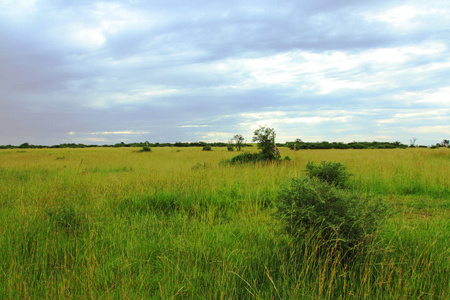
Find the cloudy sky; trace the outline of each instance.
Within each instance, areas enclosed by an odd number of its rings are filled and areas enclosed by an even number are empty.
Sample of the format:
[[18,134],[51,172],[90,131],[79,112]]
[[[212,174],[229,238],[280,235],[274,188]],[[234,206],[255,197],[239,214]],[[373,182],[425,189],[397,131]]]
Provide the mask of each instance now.
[[234,134],[242,134],[248,141],[259,126],[275,127],[278,142],[300,139],[306,141],[400,141],[407,144],[415,137],[418,144],[431,145],[450,137],[450,0],[366,0],[230,1],[134,0],[112,1],[78,0],[0,0],[0,145],[25,143],[51,145],[65,143],[110,144],[125,142],[228,141]]

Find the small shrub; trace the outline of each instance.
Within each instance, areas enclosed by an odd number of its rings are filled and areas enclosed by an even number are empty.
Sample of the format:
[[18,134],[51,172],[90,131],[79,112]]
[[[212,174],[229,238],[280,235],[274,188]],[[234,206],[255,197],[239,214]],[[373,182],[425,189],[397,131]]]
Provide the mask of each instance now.
[[141,150],[141,152],[151,152],[152,151],[150,147],[146,146],[144,146]]
[[212,151],[212,149],[210,145],[205,145],[202,150],[203,151]]
[[283,222],[288,233],[293,236],[297,246],[313,235],[318,235],[317,255],[337,254],[341,257],[351,258],[361,250],[370,245],[375,232],[387,208],[379,202],[373,202],[350,191],[339,189],[334,186],[315,178],[306,178],[304,179],[293,179],[291,185],[280,192],[280,200],[277,215]]
[[231,145],[227,145],[227,150],[230,151],[234,151],[234,147]]
[[256,162],[264,160],[264,157],[259,153],[251,153],[245,152],[243,153],[238,155],[232,158],[230,161],[231,164],[242,164],[251,162],[256,163]]
[[289,156],[285,156],[284,159],[286,161],[291,161],[292,160]]
[[308,162],[306,166],[306,173],[309,178],[313,178],[313,177],[317,178],[321,181],[326,182],[330,184],[340,188],[344,188],[347,186],[347,182],[349,178],[353,174],[348,173],[345,166],[340,163],[336,163],[332,162],[322,161],[320,165],[316,165],[312,162]]

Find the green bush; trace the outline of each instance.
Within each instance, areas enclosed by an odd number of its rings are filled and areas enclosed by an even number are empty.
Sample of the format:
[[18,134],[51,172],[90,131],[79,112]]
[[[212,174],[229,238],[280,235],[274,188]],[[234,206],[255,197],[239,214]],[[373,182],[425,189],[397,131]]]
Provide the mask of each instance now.
[[227,150],[230,151],[234,151],[234,149],[233,145],[227,145]]
[[273,128],[260,127],[258,130],[254,131],[254,136],[252,140],[253,142],[257,142],[258,149],[262,150],[261,151],[261,156],[266,160],[278,160],[279,158],[274,154],[275,138],[276,134]]
[[146,146],[144,146],[141,150],[141,152],[151,152],[152,151],[150,147]]
[[210,145],[205,145],[202,150],[205,151],[212,151],[212,149]]
[[307,178],[303,179],[293,179],[291,185],[280,192],[280,200],[278,206],[277,216],[282,220],[288,233],[293,236],[296,246],[301,246],[305,240],[313,236],[318,236],[317,255],[337,254],[341,257],[351,258],[369,245],[379,224],[383,217],[386,210],[385,206],[378,201],[372,201],[367,197],[363,197],[350,191],[339,189],[334,186],[315,178]]
[[242,164],[251,162],[255,163],[259,161],[265,160],[263,156],[259,153],[251,153],[245,152],[243,153],[238,155],[234,157],[230,160],[228,161],[232,164]]
[[315,177],[321,181],[326,182],[330,184],[340,188],[344,188],[347,186],[347,182],[351,174],[346,171],[346,167],[340,163],[336,163],[332,162],[322,161],[320,165],[316,165],[311,161],[306,164],[306,173],[309,178]]

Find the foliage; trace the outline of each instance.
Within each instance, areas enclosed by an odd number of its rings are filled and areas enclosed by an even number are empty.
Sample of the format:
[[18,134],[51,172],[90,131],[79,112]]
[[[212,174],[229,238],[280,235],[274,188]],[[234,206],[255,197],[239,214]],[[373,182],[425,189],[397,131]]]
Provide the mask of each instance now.
[[260,127],[260,128],[254,131],[254,136],[252,140],[253,142],[257,142],[258,148],[259,149],[261,150],[261,154],[264,159],[269,160],[273,160],[278,158],[274,155],[275,138],[276,134],[273,128],[264,127]]
[[332,162],[322,161],[320,165],[315,165],[313,162],[309,161],[306,166],[306,173],[309,178],[313,178],[313,177],[317,178],[321,181],[326,182],[339,188],[343,188],[347,186],[347,181],[352,174],[348,173],[344,165],[340,163],[336,163]]
[[210,145],[205,145],[202,150],[205,151],[212,151],[212,149]]
[[304,142],[300,139],[296,139],[296,141],[292,142],[286,142],[284,145],[292,150],[310,149],[314,150],[321,149],[390,149],[399,148],[403,149],[408,147],[407,146],[397,141],[395,142],[353,142],[349,143],[335,142],[329,142],[325,141],[319,142]]
[[[204,142],[187,142],[165,143],[136,142],[128,143],[121,142],[111,145],[89,145],[78,143],[79,144],[71,143],[65,143],[57,145],[48,146],[42,145],[33,145],[28,143],[24,143],[19,146],[9,145],[0,145],[0,149],[28,148],[32,149],[35,148],[39,149],[46,148],[84,148],[107,147],[141,147],[145,146],[154,147],[202,147],[207,144],[213,147],[227,147],[231,143],[235,144],[233,138],[229,143],[219,142],[208,143]],[[292,150],[297,149],[297,150],[304,149],[383,149],[406,148],[409,147],[397,141],[395,142],[353,142],[349,143],[335,142],[329,142],[325,141],[319,142],[303,142],[300,138],[293,142],[287,142],[283,144],[276,144],[279,146],[286,146]],[[241,148],[253,146],[250,144],[246,144],[244,140]]]
[[242,148],[245,142],[245,140],[242,135],[238,134],[237,133],[232,139],[233,142],[237,150],[237,151],[241,151]]
[[141,149],[141,152],[151,152],[152,151],[150,147],[146,146],[142,146],[144,147]]
[[331,253],[338,254],[342,257],[352,257],[370,243],[374,233],[385,212],[385,207],[379,202],[372,203],[369,198],[364,198],[350,191],[338,189],[334,186],[315,178],[307,178],[303,179],[293,179],[290,186],[280,192],[280,202],[278,208],[278,217],[284,222],[287,232],[294,237],[296,243],[300,246],[308,235],[319,234],[318,254],[327,255]]
[[232,164],[242,164],[251,162],[256,163],[256,162],[264,160],[264,157],[259,153],[251,153],[245,152],[243,153],[238,155],[234,157],[230,160],[228,161]]
[[230,144],[227,146],[227,150],[230,151],[234,151],[234,148],[232,144]]

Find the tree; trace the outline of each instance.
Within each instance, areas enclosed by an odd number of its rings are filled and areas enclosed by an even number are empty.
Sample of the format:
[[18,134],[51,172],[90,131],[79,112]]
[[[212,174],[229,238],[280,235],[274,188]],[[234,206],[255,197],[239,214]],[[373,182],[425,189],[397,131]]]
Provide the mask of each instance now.
[[252,140],[253,142],[257,142],[258,146],[264,159],[270,159],[268,160],[276,159],[276,156],[274,155],[275,139],[276,134],[273,128],[260,127],[260,128],[254,131],[254,136]]
[[238,152],[239,151],[240,151],[243,146],[243,145],[245,142],[245,140],[242,135],[238,134],[236,135],[232,138],[232,140]]

